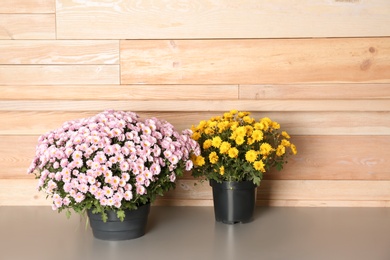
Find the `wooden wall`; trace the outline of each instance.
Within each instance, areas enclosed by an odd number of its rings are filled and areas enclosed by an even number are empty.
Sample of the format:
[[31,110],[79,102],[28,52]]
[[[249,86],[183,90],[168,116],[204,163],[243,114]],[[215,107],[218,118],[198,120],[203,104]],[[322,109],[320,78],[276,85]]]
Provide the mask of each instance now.
[[[231,109],[248,110],[256,117],[268,116],[277,121],[291,134],[299,152],[282,172],[269,173],[258,190],[258,204],[276,206],[390,206],[390,2],[386,0],[311,0],[289,1],[244,0],[240,1],[216,0],[153,1],[87,0],[1,0],[0,12],[0,205],[48,205],[44,195],[36,192],[36,180],[26,174],[39,135],[60,126],[63,121],[89,116],[106,109],[119,109],[137,111],[142,117],[157,116],[172,122],[178,129],[187,128],[201,120]],[[194,180],[188,175],[178,181],[177,189],[159,200],[157,204],[182,205],[212,205],[210,189],[207,184],[194,186]]]

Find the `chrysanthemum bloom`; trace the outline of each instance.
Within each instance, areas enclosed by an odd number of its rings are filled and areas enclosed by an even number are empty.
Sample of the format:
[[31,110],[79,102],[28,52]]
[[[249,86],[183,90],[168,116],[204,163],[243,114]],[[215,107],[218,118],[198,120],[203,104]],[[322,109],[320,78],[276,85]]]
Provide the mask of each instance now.
[[209,159],[212,164],[213,164],[217,163],[219,158],[217,154],[215,153],[217,152],[211,152],[209,156]]
[[252,150],[248,150],[250,151],[246,152],[245,157],[247,161],[252,163],[253,162],[256,160],[258,155],[256,151]]

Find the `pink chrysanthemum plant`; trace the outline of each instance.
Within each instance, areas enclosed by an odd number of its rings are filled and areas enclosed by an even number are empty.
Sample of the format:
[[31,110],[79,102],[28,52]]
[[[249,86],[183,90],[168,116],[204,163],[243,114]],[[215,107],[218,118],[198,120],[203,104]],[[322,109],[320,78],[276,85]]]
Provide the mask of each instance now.
[[88,118],[66,122],[58,129],[49,132],[39,137],[36,154],[28,170],[29,174],[34,174],[38,180],[38,190],[43,191],[53,200],[52,209],[60,211],[65,210],[68,218],[71,214],[70,208],[79,213],[83,213],[88,209],[92,209],[94,213],[101,213],[102,219],[106,222],[108,210],[114,210],[122,221],[125,216],[124,210],[133,209],[145,204],[154,202],[158,194],[161,196],[167,191],[175,188],[175,180],[185,172],[191,170],[193,166],[190,155],[199,155],[200,150],[196,141],[191,138],[192,131],[187,129],[180,133],[175,130],[172,124],[156,118],[141,120],[139,116],[133,112],[115,111],[109,110]]
[[257,120],[251,117],[249,112],[241,112],[233,110],[222,115],[207,120],[203,120],[196,126],[192,127],[193,134],[192,138],[198,142],[201,150],[201,154],[197,156],[193,155],[194,168],[192,171],[192,176],[205,180],[214,180],[218,182],[227,181],[251,181],[258,186],[263,177],[263,174],[274,168],[281,170],[287,161],[288,156],[297,154],[296,146],[290,142],[290,135],[285,131],[281,131],[279,123],[276,122],[267,117]]

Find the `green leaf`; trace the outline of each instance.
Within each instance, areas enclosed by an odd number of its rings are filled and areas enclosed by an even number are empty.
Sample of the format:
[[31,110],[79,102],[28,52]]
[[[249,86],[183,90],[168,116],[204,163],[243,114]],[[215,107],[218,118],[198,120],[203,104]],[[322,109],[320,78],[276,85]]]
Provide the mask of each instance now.
[[123,222],[125,217],[125,213],[124,210],[118,210],[117,213],[117,217]]

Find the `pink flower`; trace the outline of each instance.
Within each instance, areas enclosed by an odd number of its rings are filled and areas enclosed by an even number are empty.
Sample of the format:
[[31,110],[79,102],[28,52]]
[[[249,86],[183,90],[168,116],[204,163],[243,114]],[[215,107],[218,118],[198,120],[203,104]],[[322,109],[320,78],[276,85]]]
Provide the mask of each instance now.
[[190,171],[193,167],[193,163],[192,160],[187,160],[186,163],[186,171]]
[[133,197],[133,195],[131,191],[129,190],[125,192],[124,195],[125,200],[130,201]]
[[104,190],[104,195],[108,198],[113,196],[113,190],[110,188],[106,186],[102,189]]
[[96,185],[91,185],[89,188],[89,192],[94,195],[97,193],[98,189]]
[[136,180],[137,184],[142,185],[143,185],[145,180],[145,176],[142,174],[140,174],[136,176]]
[[85,194],[86,193],[87,193],[89,189],[88,185],[84,184],[80,184],[78,188],[79,190],[80,191]]
[[146,190],[144,186],[140,185],[138,187],[137,185],[136,192],[138,195],[144,195],[146,192]]
[[178,163],[179,160],[177,156],[175,155],[171,155],[173,156],[169,157],[169,162],[170,160],[171,164],[175,164],[174,165]]
[[75,197],[76,198],[74,198],[76,202],[80,203],[81,202],[85,199],[85,195],[80,192],[78,192]]
[[77,168],[81,168],[83,165],[83,161],[80,159],[76,159],[78,160],[74,160],[74,166]]
[[80,151],[75,151],[74,153],[73,151],[72,158],[74,160],[81,160],[82,156],[83,158],[83,153]]
[[157,175],[161,172],[161,168],[159,164],[155,163],[153,163],[150,168],[151,171],[153,175]]
[[129,173],[125,172],[122,172],[122,178],[125,182],[129,181],[130,177]]

